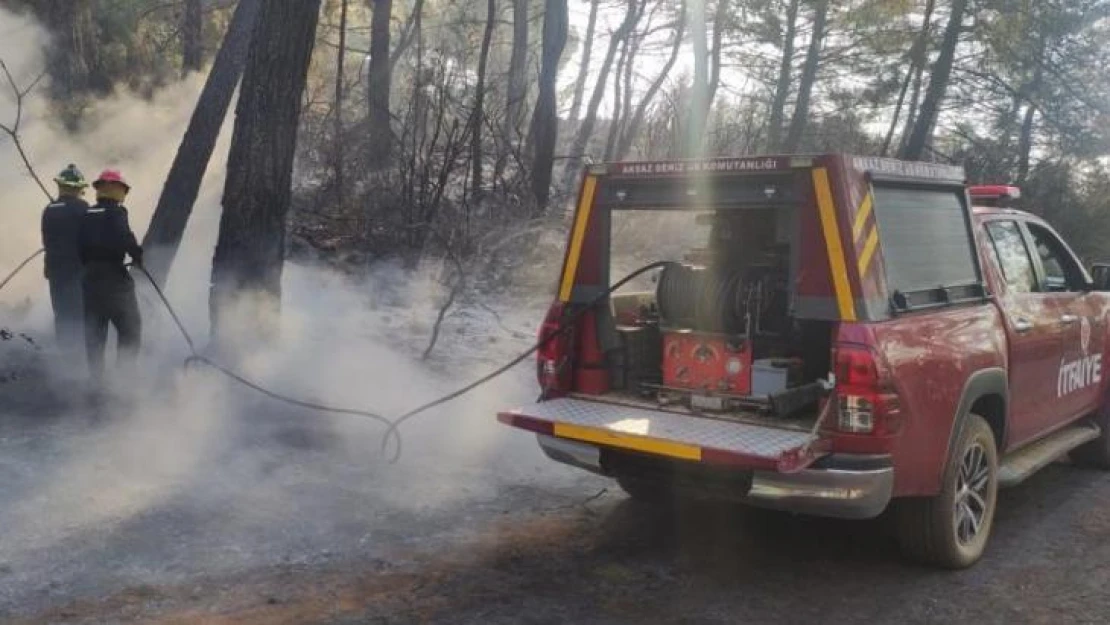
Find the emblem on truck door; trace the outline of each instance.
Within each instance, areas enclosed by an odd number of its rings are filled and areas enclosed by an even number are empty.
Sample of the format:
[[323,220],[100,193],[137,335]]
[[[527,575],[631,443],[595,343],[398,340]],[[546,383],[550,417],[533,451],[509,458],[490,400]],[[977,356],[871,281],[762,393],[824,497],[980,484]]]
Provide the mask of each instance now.
[[1084,316],[1080,321],[1080,345],[1083,355],[1078,359],[1070,361],[1062,358],[1058,374],[1057,396],[1061,397],[1086,388],[1101,382],[1102,354],[1089,354],[1091,333],[1090,321]]

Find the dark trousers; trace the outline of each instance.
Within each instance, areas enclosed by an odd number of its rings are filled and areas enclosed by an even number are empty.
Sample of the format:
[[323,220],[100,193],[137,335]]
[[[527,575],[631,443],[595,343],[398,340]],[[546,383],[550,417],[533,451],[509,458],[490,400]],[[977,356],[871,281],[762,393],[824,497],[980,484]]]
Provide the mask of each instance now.
[[54,315],[54,322],[56,341],[63,353],[69,352],[80,349],[83,344],[84,328],[83,301],[83,291],[82,280],[78,270],[70,274],[52,275],[49,281],[51,302]]
[[88,265],[84,278],[85,339],[90,373],[96,379],[102,378],[104,367],[104,355],[109,325],[115,326],[118,337],[117,353],[119,364],[132,373],[141,343],[141,319],[133,280],[122,265]]

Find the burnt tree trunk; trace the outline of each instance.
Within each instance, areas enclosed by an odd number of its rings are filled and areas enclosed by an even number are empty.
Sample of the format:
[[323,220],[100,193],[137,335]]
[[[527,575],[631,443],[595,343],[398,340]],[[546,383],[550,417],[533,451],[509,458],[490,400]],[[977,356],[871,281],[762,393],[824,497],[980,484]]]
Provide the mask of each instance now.
[[98,31],[95,19],[95,2],[91,0],[44,0],[32,4],[32,10],[53,36],[46,55],[46,66],[51,78],[51,95],[60,105],[61,116],[67,128],[71,130],[76,129],[90,93],[109,93],[112,88],[112,80],[101,71]]
[[599,4],[599,0],[587,0],[590,5],[590,10],[585,34],[582,44],[582,59],[575,83],[572,103],[568,119],[578,121],[582,105],[590,67],[592,49],[595,37]]
[[[891,123],[885,136],[880,156],[885,156],[889,153],[910,86],[914,84],[919,88],[921,72],[926,62],[927,54],[928,37],[931,25],[932,15],[935,5],[935,0],[927,0],[922,26],[909,54],[911,64],[904,79],[900,89]],[[910,107],[916,107],[916,88],[914,101]]]
[[245,66],[255,24],[263,0],[240,0],[202,91],[165,183],[144,240],[146,268],[160,285],[165,284],[199,192],[209,162],[236,88]]
[[182,27],[182,34],[183,75],[187,75],[191,72],[200,71],[203,65],[203,13],[201,0],[186,0],[184,5]]
[[607,147],[607,159],[615,158],[617,149],[631,119],[634,111],[632,96],[635,92],[635,83],[637,76],[635,70],[637,66],[635,60],[639,53],[643,38],[638,36],[635,40],[629,60],[625,63],[624,72],[622,105],[619,117],[620,122],[612,136],[613,145],[611,150]]
[[291,200],[292,175],[298,124],[319,15],[320,0],[288,0],[265,3],[258,17],[238,101],[223,202],[223,211],[213,262],[210,306],[213,335],[219,339],[229,339],[241,333],[264,335],[275,329],[280,303],[287,214]]
[[425,0],[415,0],[413,7],[400,33],[397,41],[390,55],[390,62],[391,70],[395,69],[397,64],[407,51],[415,40],[416,29],[423,11]]
[[333,151],[336,198],[338,211],[341,215],[346,205],[344,161],[345,163],[345,144],[343,114],[343,105],[345,97],[345,64],[347,49],[348,0],[340,0],[339,44],[336,59],[336,69],[334,115],[333,120],[334,124]]
[[368,0],[373,10],[371,28],[370,59],[368,73],[368,91],[370,150],[369,161],[372,170],[381,170],[388,166],[391,160],[393,141],[391,122],[390,103],[392,80],[392,64],[390,60],[390,39],[391,35],[390,20],[392,12],[392,0]]
[[[527,97],[527,71],[529,28],[529,0],[512,0],[513,24],[513,33],[509,68],[507,78],[506,107],[498,143],[498,153],[493,177],[498,180],[503,179],[506,166],[511,154],[522,152],[519,148],[524,117],[524,109]],[[525,146],[524,151],[530,150],[532,146]]]
[[480,51],[476,85],[474,106],[470,123],[471,141],[471,162],[472,168],[471,191],[476,194],[481,192],[483,184],[483,159],[482,132],[485,122],[485,110],[484,106],[485,98],[489,55],[497,17],[497,11],[496,0],[487,0],[487,17]]
[[954,0],[939,55],[933,69],[921,108],[905,146],[900,156],[906,160],[921,160],[932,137],[942,102],[945,98],[966,11],[969,0]]
[[659,73],[649,86],[636,108],[624,130],[616,152],[616,160],[624,160],[637,137],[646,117],[648,109],[672,71],[679,57],[685,33],[685,0],[680,5],[670,55]]
[[584,157],[596,124],[598,111],[604,97],[609,76],[618,51],[624,40],[638,24],[646,0],[628,0],[627,12],[622,23],[612,35],[604,58],[600,67],[600,72],[583,120],[578,129],[564,171],[562,184],[564,188],[570,188],[578,175],[578,169]]
[[694,77],[690,92],[690,105],[687,113],[687,133],[684,151],[685,157],[692,158],[702,155],[705,142],[705,130],[706,126],[705,113],[708,109],[709,67],[708,39],[705,0],[691,0],[689,7],[689,16],[692,39]]
[[770,116],[768,124],[768,150],[774,152],[781,151],[782,135],[785,117],[785,109],[792,85],[793,59],[795,52],[795,41],[797,33],[797,22],[800,0],[790,0],[787,10],[787,16],[782,46],[782,53],[776,87],[770,109]]
[[1045,61],[1044,56],[1045,45],[1042,41],[1037,59],[1037,65],[1033,79],[1027,90],[1027,104],[1021,128],[1018,145],[1018,154],[1016,182],[1019,186],[1023,186],[1027,181],[1030,170],[1038,105],[1043,79]]
[[724,32],[728,28],[729,22],[730,5],[729,0],[718,0],[713,25],[713,44],[711,52],[711,62],[709,75],[705,115],[708,117],[721,82]]
[[532,120],[531,134],[533,138],[534,152],[532,160],[532,191],[538,210],[543,211],[548,203],[553,174],[554,156],[558,132],[557,86],[559,64],[566,45],[569,21],[567,0],[546,0],[538,97]]
[[829,0],[817,0],[815,4],[814,24],[806,59],[798,89],[798,93],[790,127],[784,147],[784,151],[788,153],[796,152],[800,147],[803,134],[809,121],[810,103],[818,72],[821,52],[826,34],[826,26],[829,7]]
[[609,123],[609,129],[603,154],[603,160],[610,161],[616,148],[617,139],[622,124],[627,119],[622,114],[625,98],[631,94],[624,93],[623,82],[626,72],[632,65],[635,55],[635,37],[629,36],[624,42],[613,75],[613,105],[612,114]]
[[529,22],[529,0],[513,0],[513,33],[508,80],[505,125],[503,131],[504,138],[510,145],[519,138],[523,122],[525,104],[527,97],[527,87],[526,74],[528,54]]
[[1024,117],[1018,147],[1018,162],[1016,180],[1016,185],[1023,186],[1027,181],[1031,165],[1031,157],[1036,117],[1038,110],[1034,103],[1030,102],[1027,106]]
[[100,93],[109,93],[113,86],[112,78],[106,75],[101,64],[100,53],[99,32],[96,23],[96,3],[91,0],[73,0],[64,4],[64,10],[72,12],[73,22],[68,34],[67,51],[70,60],[73,64],[71,70],[75,88]]
[[922,88],[929,55],[928,48],[929,37],[932,29],[931,14],[929,14],[929,21],[922,26],[927,30],[925,34],[925,45],[921,50],[920,63],[914,68],[911,92],[906,108],[906,120],[899,140],[897,153],[901,154],[904,150],[916,121],[921,98]]

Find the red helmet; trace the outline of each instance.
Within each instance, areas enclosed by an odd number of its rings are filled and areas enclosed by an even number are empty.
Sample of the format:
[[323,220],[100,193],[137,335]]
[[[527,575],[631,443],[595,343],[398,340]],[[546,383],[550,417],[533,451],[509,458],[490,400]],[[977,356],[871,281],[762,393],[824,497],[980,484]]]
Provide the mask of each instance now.
[[122,185],[129,191],[131,187],[124,179],[120,171],[112,169],[105,169],[92,184],[93,188],[99,188],[102,184],[109,183],[117,183]]

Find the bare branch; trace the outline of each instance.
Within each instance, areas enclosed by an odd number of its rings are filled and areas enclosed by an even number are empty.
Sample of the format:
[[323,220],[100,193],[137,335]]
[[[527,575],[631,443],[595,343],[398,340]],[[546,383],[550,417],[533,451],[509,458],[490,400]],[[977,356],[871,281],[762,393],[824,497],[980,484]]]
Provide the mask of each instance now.
[[[421,357],[422,360],[427,360],[431,355],[438,341],[441,331],[442,324],[446,316],[465,286],[467,275],[464,265],[456,250],[452,249],[448,241],[444,240],[447,257],[454,264],[456,276],[448,297],[439,310],[437,316],[429,342]],[[430,228],[429,235],[438,238],[443,239],[442,235]]]
[[3,72],[8,82],[15,99],[16,111],[14,123],[10,126],[0,122],[0,130],[10,137],[28,172],[49,200],[53,202],[54,198],[36,172],[22,143],[19,133],[22,121],[23,105],[26,97],[42,79],[46,72],[41,73],[26,89],[20,89],[4,60],[0,58],[0,68]]

